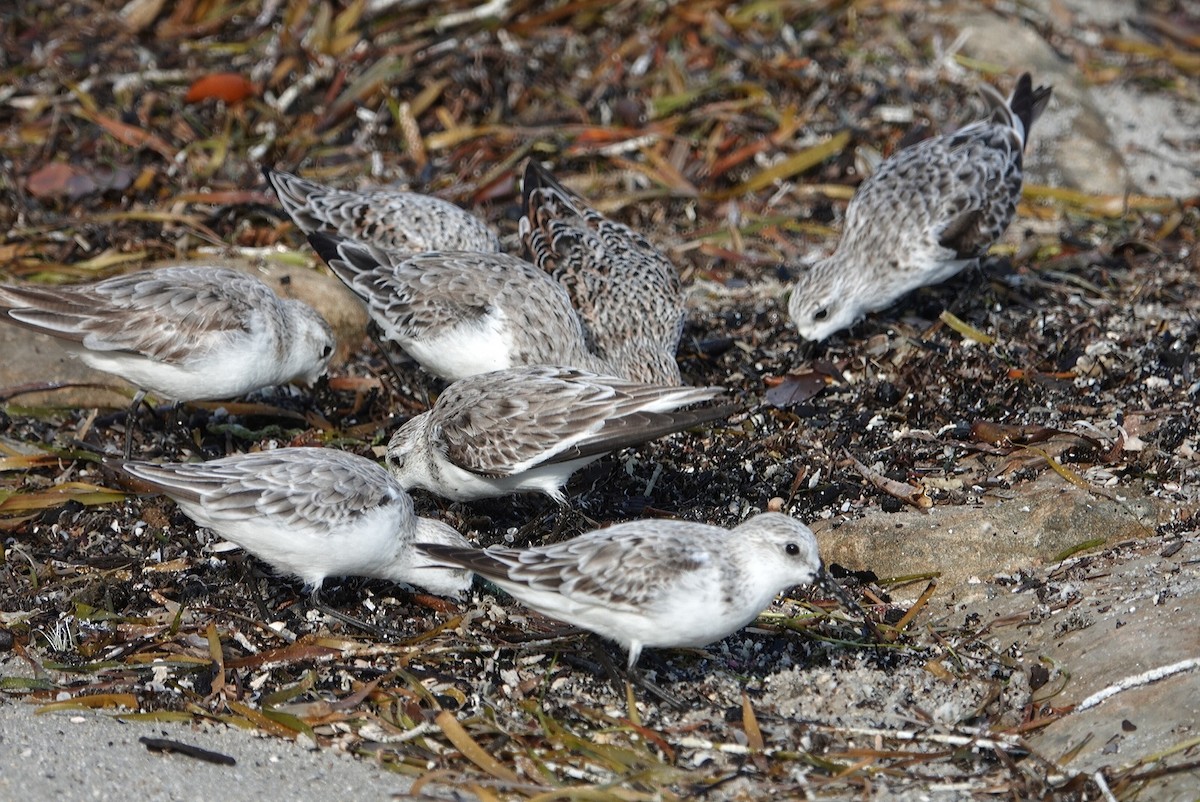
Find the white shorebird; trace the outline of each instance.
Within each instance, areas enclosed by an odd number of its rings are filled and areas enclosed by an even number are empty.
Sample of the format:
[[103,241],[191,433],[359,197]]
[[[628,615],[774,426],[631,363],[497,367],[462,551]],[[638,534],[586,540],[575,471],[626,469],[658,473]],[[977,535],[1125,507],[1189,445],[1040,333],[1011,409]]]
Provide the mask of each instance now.
[[[234,398],[265,387],[296,381],[311,383],[324,374],[336,344],[331,328],[317,311],[302,301],[281,299],[266,284],[252,275],[228,268],[190,265],[165,267],[122,275],[91,284],[63,286],[0,285],[0,314],[10,322],[55,338],[89,367],[119,376],[140,389],[130,410],[130,419],[147,392],[176,401]],[[132,440],[126,432],[126,457]]]
[[306,180],[285,172],[264,168],[263,172],[290,218],[306,234],[320,232],[337,235],[373,245],[395,253],[415,253],[440,250],[496,252],[500,249],[499,239],[483,221],[453,203],[428,195],[383,188],[359,191],[337,189]]
[[763,513],[730,530],[700,523],[651,519],[634,521],[596,530],[565,542],[526,549],[497,548],[481,549],[419,543],[415,547],[440,563],[475,572],[536,611],[611,639],[629,651],[628,666],[632,671],[644,647],[699,647],[713,643],[746,626],[783,590],[819,580],[824,573],[813,534],[806,525],[779,513]]
[[1031,126],[1045,108],[1052,90],[1048,87],[1034,88],[1029,73],[1021,75],[1011,97],[1006,101],[986,83],[980,89],[991,110],[990,116],[947,135],[933,137],[896,153],[862,183],[848,205],[843,231],[835,252],[802,273],[791,291],[788,311],[802,338],[817,341],[851,325],[867,313],[883,309],[913,289],[942,282],[978,260],[1006,229],[1014,215],[1022,184],[1024,151]]
[[569,365],[604,373],[613,372],[586,347],[583,328],[565,290],[539,268],[523,260],[500,253],[432,252],[413,255],[395,254],[376,247],[323,234],[311,234],[310,243],[335,274],[366,304],[370,316],[386,340],[395,342],[428,372],[450,381],[485,372],[527,365]]
[[276,450],[236,455],[202,463],[171,463],[125,462],[124,471],[175,501],[188,517],[271,565],[279,573],[300,578],[316,597],[326,576],[362,576],[419,586],[438,594],[457,596],[471,584],[470,573],[457,569],[440,567],[413,549],[413,542],[432,542],[466,549],[471,544],[445,523],[416,516],[410,496],[388,472],[369,459],[335,449],[319,448],[282,448]]
[[680,384],[680,375],[675,356],[682,333],[685,314],[679,276],[675,266],[641,234],[600,214],[560,184],[533,159],[527,164],[523,184],[524,214],[519,223],[520,232],[533,261],[565,287],[584,324],[590,348],[620,375],[639,381],[666,384]]
[[469,377],[448,386],[431,409],[405,422],[388,443],[385,463],[405,488],[421,488],[453,500],[470,500],[538,490],[563,504],[566,499],[561,489],[572,473],[607,453],[733,414],[737,407],[729,404],[683,409],[686,405],[712,400],[725,392],[720,388],[647,385],[570,368],[541,366],[511,369]]

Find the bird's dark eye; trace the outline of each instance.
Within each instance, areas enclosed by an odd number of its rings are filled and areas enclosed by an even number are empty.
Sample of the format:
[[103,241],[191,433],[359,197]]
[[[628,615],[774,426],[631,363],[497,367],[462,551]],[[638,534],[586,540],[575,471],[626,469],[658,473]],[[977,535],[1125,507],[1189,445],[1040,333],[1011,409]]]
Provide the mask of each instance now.
[[813,319],[817,321],[821,321],[825,320],[829,316],[829,312],[828,308],[822,308],[813,314]]
[[323,349],[321,354],[322,358],[329,356],[332,353],[333,347],[332,345],[326,345]]
[[795,543],[788,543],[785,548],[787,554],[793,556],[797,556],[800,552],[800,547]]

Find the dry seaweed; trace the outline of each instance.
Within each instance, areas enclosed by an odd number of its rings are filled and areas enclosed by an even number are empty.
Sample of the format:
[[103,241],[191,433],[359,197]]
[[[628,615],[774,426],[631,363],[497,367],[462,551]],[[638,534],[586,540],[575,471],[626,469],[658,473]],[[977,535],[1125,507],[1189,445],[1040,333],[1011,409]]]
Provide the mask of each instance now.
[[[595,464],[572,485],[572,507],[558,511],[537,498],[448,506],[421,496],[419,505],[484,542],[538,542],[634,515],[674,515],[728,524],[772,504],[804,519],[849,515],[868,506],[958,504],[1020,489],[1046,470],[1096,493],[1152,475],[1159,488],[1195,485],[1196,421],[1196,202],[1027,185],[1018,223],[1037,224],[1021,244],[999,246],[980,272],[919,293],[807,353],[797,345],[779,300],[793,265],[835,244],[839,216],[873,151],[889,153],[920,119],[940,120],[970,101],[970,70],[1008,71],[955,56],[955,69],[929,69],[927,57],[945,34],[917,2],[648,2],[340,3],[285,0],[261,20],[259,3],[131,1],[119,11],[73,0],[52,6],[19,0],[0,26],[1,272],[5,280],[79,281],[134,269],[151,260],[304,245],[260,186],[259,166],[277,164],[337,185],[400,182],[472,206],[513,242],[523,159],[546,159],[567,184],[666,248],[695,292],[680,361],[690,382],[728,385],[753,411],[727,429],[684,434]],[[580,650],[579,636],[486,591],[455,607],[374,582],[345,581],[333,600],[404,634],[396,643],[364,641],[308,612],[300,588],[262,575],[254,561],[211,547],[168,502],[125,496],[93,460],[121,442],[120,415],[16,406],[32,387],[5,389],[0,458],[1,629],[38,676],[0,679],[0,692],[51,709],[92,708],[130,719],[215,721],[358,753],[417,780],[412,792],[450,785],[485,799],[842,797],[875,787],[1007,798],[1094,798],[1101,789],[1125,797],[1164,772],[1187,771],[1194,738],[1107,776],[1074,774],[1032,752],[1019,738],[1063,715],[1022,695],[1008,659],[986,642],[987,627],[954,626],[930,612],[939,595],[929,575],[876,581],[859,589],[887,642],[863,643],[853,622],[816,598],[786,599],[749,629],[705,651],[646,655],[656,679],[694,708],[680,715],[639,694],[632,707]],[[366,350],[309,400],[286,395],[184,409],[182,425],[134,435],[142,449],[179,459],[275,443],[325,442],[371,455],[396,419],[424,407],[428,384],[413,371],[393,394],[376,357]],[[789,711],[775,683],[794,666],[813,681],[792,696],[817,695],[820,675],[922,677],[979,697],[965,720],[903,729],[868,704],[852,725],[827,706],[811,722]],[[1195,97],[1195,31],[1146,13],[1137,22],[1156,39],[1094,30],[1095,56],[1082,67],[1099,79],[1116,71]],[[928,590],[915,605],[893,603],[887,593],[917,581]]]

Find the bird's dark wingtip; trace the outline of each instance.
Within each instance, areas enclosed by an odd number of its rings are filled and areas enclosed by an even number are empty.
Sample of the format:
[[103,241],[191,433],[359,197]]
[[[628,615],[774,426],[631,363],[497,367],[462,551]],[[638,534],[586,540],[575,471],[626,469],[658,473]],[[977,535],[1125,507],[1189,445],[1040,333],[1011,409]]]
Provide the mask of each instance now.
[[308,233],[307,238],[311,246],[324,261],[328,262],[333,259],[340,258],[339,248],[348,241],[346,238],[319,231]]

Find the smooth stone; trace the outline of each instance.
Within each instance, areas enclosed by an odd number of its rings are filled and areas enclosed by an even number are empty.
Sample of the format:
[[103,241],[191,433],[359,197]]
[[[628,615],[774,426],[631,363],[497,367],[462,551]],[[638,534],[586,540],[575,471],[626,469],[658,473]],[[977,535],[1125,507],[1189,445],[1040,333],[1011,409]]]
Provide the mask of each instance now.
[[[952,14],[947,19],[950,25],[967,34],[961,51],[972,59],[1006,67],[1015,76],[1028,69],[1036,83],[1053,85],[1053,96],[1047,109],[1034,127],[1026,158],[1026,182],[1073,188],[1090,194],[1121,195],[1128,189],[1134,189],[1122,154],[1116,146],[1104,115],[1097,108],[1088,86],[1075,66],[1065,60],[1030,26],[1016,19],[1006,19],[990,12]],[[1012,83],[1001,81],[1002,91],[1007,91]]]
[[[1116,501],[1071,485],[1052,473],[1013,491],[1014,498],[1000,500],[989,495],[983,505],[935,506],[927,513],[908,508],[891,514],[874,507],[863,517],[843,522],[819,521],[812,524],[824,561],[855,570],[869,570],[883,578],[939,572],[938,585],[969,597],[971,588],[990,576],[1044,564],[1086,541],[1099,540],[1110,544],[1154,535],[1157,526],[1180,512],[1157,498],[1138,495],[1137,488],[1117,488],[1124,501]],[[923,584],[898,591],[901,596],[919,593]]]

